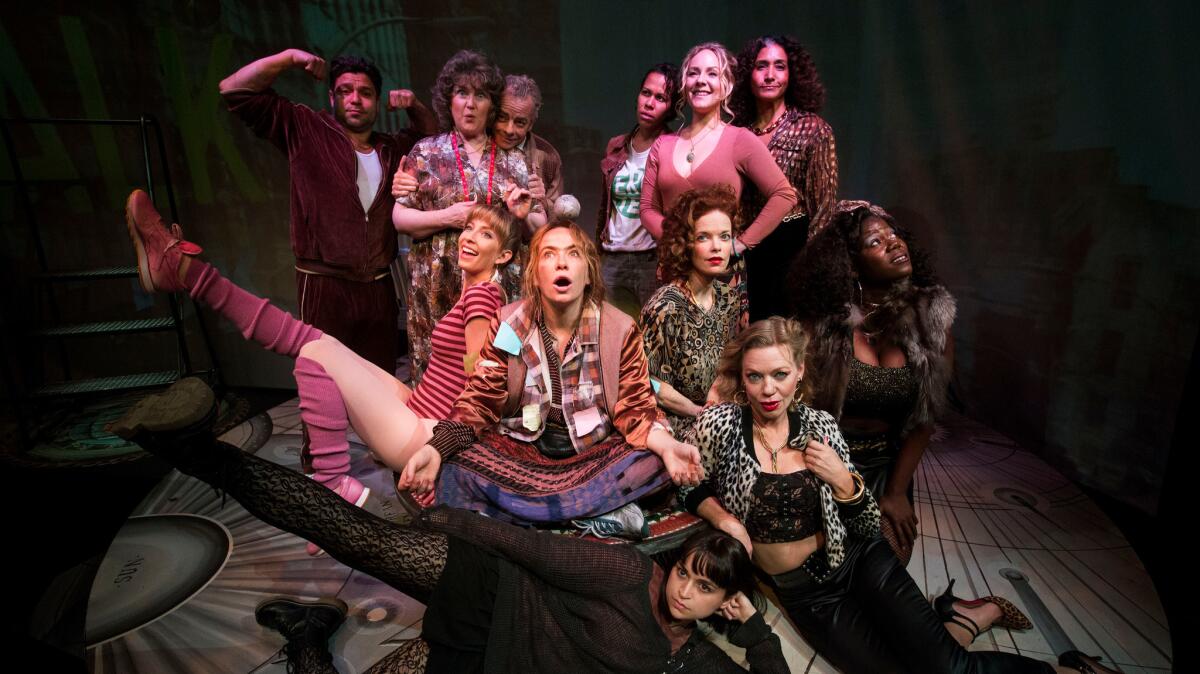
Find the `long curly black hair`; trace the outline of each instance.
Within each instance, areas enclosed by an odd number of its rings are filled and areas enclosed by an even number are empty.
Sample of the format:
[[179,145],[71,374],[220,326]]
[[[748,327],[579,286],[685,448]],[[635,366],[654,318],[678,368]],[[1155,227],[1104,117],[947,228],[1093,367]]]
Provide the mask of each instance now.
[[444,133],[450,131],[454,124],[450,108],[454,87],[459,84],[466,83],[486,93],[491,101],[487,124],[489,130],[499,109],[501,95],[506,84],[499,68],[483,53],[464,49],[456,53],[445,63],[431,88],[432,104],[437,117],[440,131]]
[[772,44],[782,47],[787,55],[789,72],[788,85],[785,95],[785,103],[789,107],[817,114],[824,106],[826,94],[816,67],[808,51],[793,36],[775,36],[761,36],[749,41],[737,57],[737,66],[735,74],[735,85],[730,104],[735,116],[733,124],[747,127],[753,124],[757,111],[756,103],[752,90],[751,78],[758,53],[765,47]]
[[809,325],[827,317],[848,318],[851,304],[858,298],[856,265],[863,222],[872,215],[883,218],[907,244],[913,269],[909,282],[918,288],[938,285],[939,281],[933,269],[930,255],[915,241],[911,232],[896,223],[893,217],[881,208],[857,201],[853,207],[845,208],[843,201],[827,227],[811,240],[796,259],[789,274],[789,285],[797,318]]
[[693,189],[683,193],[664,217],[662,237],[658,243],[659,272],[660,282],[667,283],[688,278],[693,268],[691,248],[696,220],[713,211],[721,211],[730,218],[732,225],[732,236],[736,237],[741,232],[743,221],[739,200],[729,185],[718,183],[707,187]]

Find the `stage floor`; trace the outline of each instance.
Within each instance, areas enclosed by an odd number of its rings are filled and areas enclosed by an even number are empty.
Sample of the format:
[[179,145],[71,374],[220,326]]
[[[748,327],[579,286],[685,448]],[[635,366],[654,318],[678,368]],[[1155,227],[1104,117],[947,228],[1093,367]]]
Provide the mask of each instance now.
[[[965,417],[953,416],[940,425],[915,480],[921,537],[908,569],[926,594],[939,594],[954,577],[958,596],[1002,595],[1011,599],[1033,619],[1034,629],[1021,633],[996,628],[976,639],[972,650],[1002,650],[1053,661],[1053,654],[1072,648],[1100,656],[1129,673],[1170,671],[1172,659],[1166,617],[1147,572],[1116,526],[1074,485],[1040,459],[994,431]],[[93,672],[285,672],[279,635],[256,624],[253,610],[262,599],[278,594],[310,598],[338,596],[350,605],[349,617],[332,642],[336,667],[345,674],[364,671],[403,640],[419,635],[424,606],[375,580],[325,557],[309,558],[300,539],[262,523],[197,480],[172,472],[145,498],[115,538],[93,581],[87,616],[88,663]],[[222,439],[269,460],[298,468],[300,429],[295,399],[229,430]],[[391,472],[372,462],[359,442],[352,443],[353,473],[373,490],[367,509],[396,522],[407,519],[391,484]],[[793,672],[833,672],[771,607],[767,618],[782,638]]]

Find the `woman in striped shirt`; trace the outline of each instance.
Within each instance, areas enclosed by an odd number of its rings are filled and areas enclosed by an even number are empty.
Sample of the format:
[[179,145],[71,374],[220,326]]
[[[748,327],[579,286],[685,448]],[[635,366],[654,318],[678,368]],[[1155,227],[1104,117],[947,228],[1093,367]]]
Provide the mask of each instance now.
[[[435,328],[433,352],[425,378],[416,389],[409,389],[394,376],[358,356],[337,340],[223,278],[214,267],[197,258],[201,247],[183,240],[178,224],[167,227],[146,192],[135,190],[127,200],[127,225],[137,253],[141,284],[147,291],[189,292],[195,300],[214,309],[237,326],[244,336],[275,352],[294,358],[301,417],[308,430],[314,472],[312,477],[358,507],[364,504],[370,491],[350,474],[347,431],[351,422],[361,438],[383,462],[399,471],[430,434],[412,432],[420,425],[432,430],[436,420],[448,415],[486,338],[491,318],[505,301],[498,275],[513,258],[521,232],[504,206],[474,205],[458,238],[458,262],[463,274],[463,291],[458,302]],[[309,543],[310,555],[320,551]]]

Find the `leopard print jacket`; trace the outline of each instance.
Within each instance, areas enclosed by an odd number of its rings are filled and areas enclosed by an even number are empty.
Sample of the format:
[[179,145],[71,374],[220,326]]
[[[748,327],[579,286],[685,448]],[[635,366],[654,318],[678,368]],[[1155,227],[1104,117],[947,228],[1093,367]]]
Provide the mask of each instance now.
[[[744,522],[749,514],[752,487],[761,472],[761,467],[746,449],[743,409],[732,403],[724,403],[706,409],[698,418],[687,439],[700,449],[706,480],[695,489],[681,488],[680,497],[693,511],[706,496],[716,496],[729,513]],[[836,569],[844,560],[847,534],[866,539],[880,534],[880,511],[869,489],[864,496],[865,502],[853,508],[856,513],[844,522],[830,486],[822,483],[820,496],[826,541],[825,547],[829,569]],[[810,432],[817,437],[827,437],[848,468],[853,471],[846,444],[833,417],[828,413],[801,405],[798,410],[789,413],[790,443],[798,443],[804,434]]]

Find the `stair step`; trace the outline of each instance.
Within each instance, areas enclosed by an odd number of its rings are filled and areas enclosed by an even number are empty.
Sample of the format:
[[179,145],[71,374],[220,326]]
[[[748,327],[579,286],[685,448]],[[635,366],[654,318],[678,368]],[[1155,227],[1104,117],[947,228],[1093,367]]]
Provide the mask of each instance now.
[[42,273],[35,276],[39,279],[48,282],[63,281],[89,281],[105,279],[128,278],[136,278],[138,274],[137,266],[118,266],[97,269],[54,271]]
[[40,398],[90,394],[163,386],[173,383],[178,377],[178,373],[173,370],[168,371],[151,372],[128,375],[62,382],[47,384],[32,392],[31,397]]
[[171,330],[176,324],[174,319],[170,316],[147,319],[109,321],[64,325],[56,326],[32,331],[33,335],[45,337],[58,337],[118,334]]

